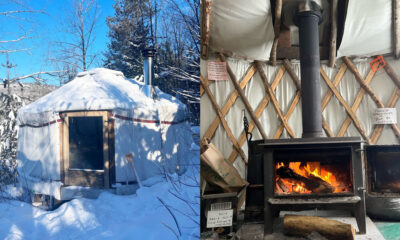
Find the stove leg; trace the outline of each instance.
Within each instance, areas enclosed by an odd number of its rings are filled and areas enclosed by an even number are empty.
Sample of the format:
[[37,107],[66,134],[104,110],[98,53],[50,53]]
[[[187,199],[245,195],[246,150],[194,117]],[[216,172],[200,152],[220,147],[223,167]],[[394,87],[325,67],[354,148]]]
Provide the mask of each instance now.
[[366,212],[365,201],[360,201],[360,202],[356,204],[355,215],[359,231],[358,233],[361,234],[366,234]]
[[272,234],[273,232],[273,228],[274,212],[273,208],[267,201],[264,205],[264,235]]

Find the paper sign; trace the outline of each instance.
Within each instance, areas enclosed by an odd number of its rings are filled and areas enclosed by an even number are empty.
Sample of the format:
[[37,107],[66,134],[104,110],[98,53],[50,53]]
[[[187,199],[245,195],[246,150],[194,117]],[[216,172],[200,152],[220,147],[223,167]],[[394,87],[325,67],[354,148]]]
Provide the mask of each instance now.
[[228,74],[226,68],[226,62],[208,61],[208,78],[209,80],[218,81],[227,81],[228,79]]
[[228,226],[232,226],[233,210],[231,209],[229,210],[224,210],[212,211],[208,211],[207,222],[207,228],[224,227]]
[[397,122],[397,113],[396,108],[377,108],[373,114],[373,123],[376,124],[396,124]]

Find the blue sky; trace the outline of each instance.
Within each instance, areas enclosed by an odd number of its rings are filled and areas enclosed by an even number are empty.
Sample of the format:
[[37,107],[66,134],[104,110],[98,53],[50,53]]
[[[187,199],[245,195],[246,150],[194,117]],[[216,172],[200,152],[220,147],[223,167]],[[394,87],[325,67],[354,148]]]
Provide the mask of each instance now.
[[[27,19],[28,20],[16,19],[8,17],[0,16],[0,41],[8,40],[17,38],[22,35],[24,31],[31,31],[30,35],[35,37],[31,39],[25,39],[12,47],[19,48],[30,48],[29,53],[23,52],[9,54],[10,62],[18,66],[11,71],[11,77],[24,75],[40,71],[51,71],[55,68],[45,60],[52,56],[52,50],[55,41],[65,40],[66,36],[62,31],[61,23],[68,10],[71,5],[72,0],[25,0],[24,2],[33,10],[44,10],[47,14],[35,13],[16,15]],[[93,47],[93,52],[101,52],[106,51],[108,40],[107,34],[108,30],[106,23],[106,17],[114,15],[114,11],[112,6],[115,2],[112,0],[97,0],[100,7],[100,13],[96,30],[95,29],[96,37]],[[12,4],[5,4],[0,3],[0,12],[8,11],[17,9],[18,7]],[[0,65],[0,79],[6,78],[6,69]],[[0,54],[0,64],[4,64],[6,60],[6,54]],[[9,45],[0,44],[0,49],[9,48]],[[58,84],[57,80],[51,80],[49,84]],[[24,82],[32,81],[31,79]]]

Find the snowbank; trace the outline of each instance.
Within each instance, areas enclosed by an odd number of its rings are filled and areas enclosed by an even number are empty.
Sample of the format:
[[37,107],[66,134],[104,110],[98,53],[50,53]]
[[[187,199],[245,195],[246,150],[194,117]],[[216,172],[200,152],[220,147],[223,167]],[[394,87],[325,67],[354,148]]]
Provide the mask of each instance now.
[[[194,152],[192,160],[194,164],[183,176],[169,175],[167,179],[150,187],[141,187],[135,195],[125,196],[120,196],[104,192],[95,200],[81,198],[65,203],[56,210],[47,212],[22,202],[16,201],[0,202],[0,239],[55,239],[59,240],[68,239],[177,239],[176,234],[181,239],[198,239],[200,235],[200,230],[199,165],[199,159],[198,152]],[[164,206],[163,201],[169,210]],[[176,217],[176,221],[172,215]]]

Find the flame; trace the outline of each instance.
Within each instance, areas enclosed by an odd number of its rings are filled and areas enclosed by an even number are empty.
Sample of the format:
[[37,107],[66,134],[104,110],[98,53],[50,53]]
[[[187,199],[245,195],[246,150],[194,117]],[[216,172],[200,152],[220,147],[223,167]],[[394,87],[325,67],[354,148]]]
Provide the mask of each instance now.
[[[351,184],[345,181],[341,181],[337,178],[333,172],[329,171],[321,166],[320,162],[306,162],[308,163],[300,162],[290,162],[288,163],[278,162],[275,168],[276,170],[282,167],[288,167],[298,174],[305,177],[312,175],[321,179],[330,184],[334,189],[333,193],[338,193],[351,192]],[[276,182],[275,191],[278,193],[285,193],[283,194],[294,193],[308,194],[312,193],[311,190],[307,189],[304,184],[293,179],[281,178],[278,176],[276,176]],[[282,190],[285,189],[286,191]]]

